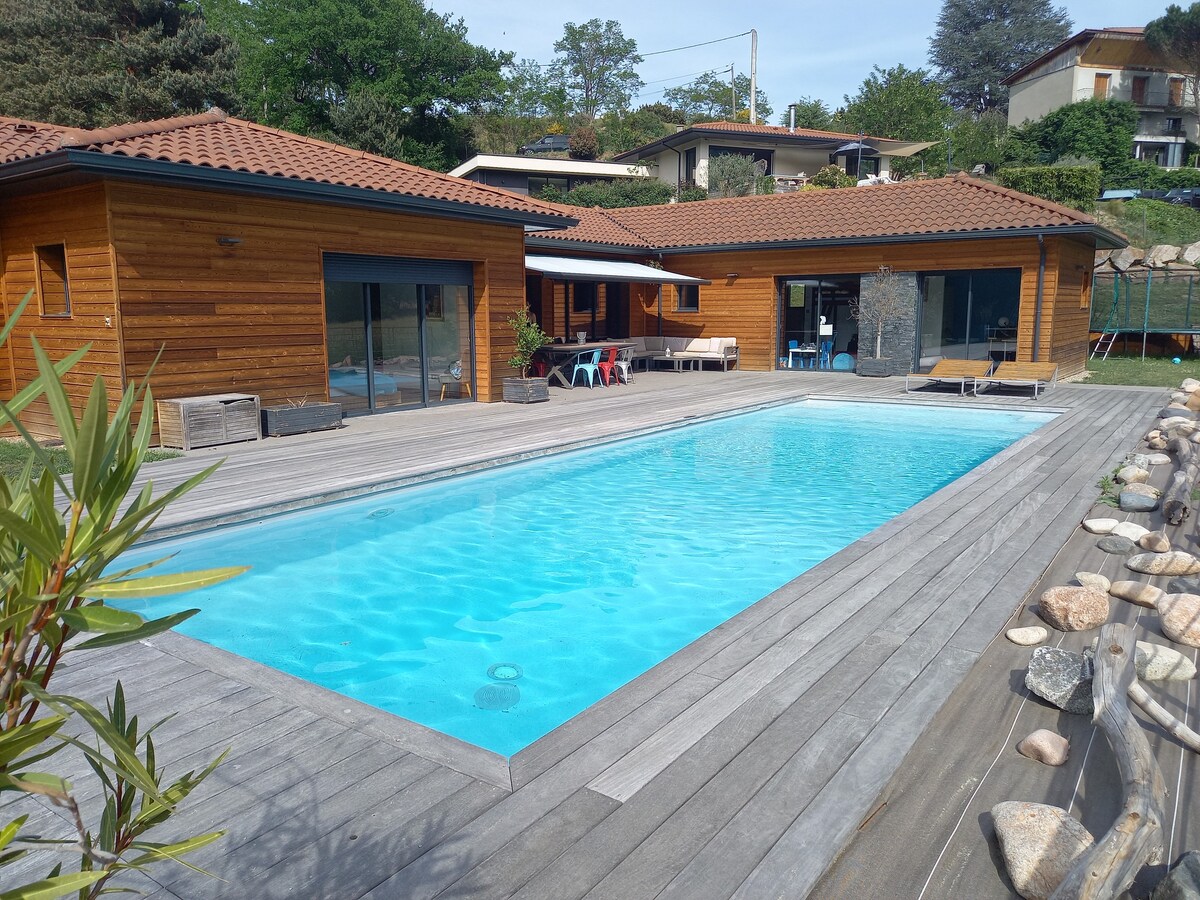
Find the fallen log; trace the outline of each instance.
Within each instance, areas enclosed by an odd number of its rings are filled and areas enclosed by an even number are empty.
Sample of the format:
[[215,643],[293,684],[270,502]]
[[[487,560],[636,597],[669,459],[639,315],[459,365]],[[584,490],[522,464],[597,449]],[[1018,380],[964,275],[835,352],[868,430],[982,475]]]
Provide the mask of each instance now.
[[1194,752],[1200,753],[1200,734],[1198,734],[1154,700],[1136,679],[1128,688],[1128,697],[1149,716],[1182,744]]
[[1124,801],[1122,809],[1113,825],[1091,850],[1079,858],[1051,896],[1050,900],[1105,900],[1120,895],[1133,881],[1144,864],[1160,862],[1163,854],[1163,823],[1166,792],[1162,776],[1141,726],[1132,714],[1126,701],[1130,686],[1135,683],[1134,651],[1135,633],[1125,625],[1113,623],[1102,626],[1097,646],[1092,687],[1095,712],[1094,721],[1103,731],[1113,751],[1121,778]]

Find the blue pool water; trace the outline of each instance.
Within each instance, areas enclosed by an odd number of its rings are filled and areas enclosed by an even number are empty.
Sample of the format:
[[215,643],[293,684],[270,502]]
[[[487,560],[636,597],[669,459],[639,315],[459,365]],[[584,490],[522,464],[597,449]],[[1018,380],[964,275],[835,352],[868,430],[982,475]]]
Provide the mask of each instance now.
[[122,562],[140,562],[177,552],[170,571],[247,563],[253,571],[224,585],[182,596],[125,604],[150,617],[198,606],[202,608],[179,631],[508,757],[725,620],[1050,420],[1045,414],[808,401],[422,486],[385,493],[148,546]]

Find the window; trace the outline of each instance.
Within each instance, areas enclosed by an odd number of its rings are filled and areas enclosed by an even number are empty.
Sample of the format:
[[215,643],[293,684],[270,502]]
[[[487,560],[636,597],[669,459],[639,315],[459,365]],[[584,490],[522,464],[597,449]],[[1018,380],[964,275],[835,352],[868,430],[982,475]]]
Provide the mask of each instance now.
[[1176,117],[1168,117],[1165,121],[1165,131],[1169,134],[1173,134],[1182,132],[1182,118]]
[[1173,107],[1179,107],[1183,105],[1183,97],[1184,79],[1180,78],[1171,78],[1169,81],[1169,105]]
[[595,283],[589,282],[575,282],[572,287],[573,302],[572,307],[572,312],[591,312],[596,306],[597,289]]
[[712,145],[709,149],[709,159],[725,155],[739,155],[751,157],[756,162],[765,164],[765,170],[763,174],[773,174],[773,151],[759,149]]
[[1099,73],[1094,76],[1094,99],[1099,100],[1107,99],[1109,95],[1109,89],[1111,78],[1111,73]]
[[699,312],[699,285],[689,284],[689,285],[676,285],[676,311],[683,312]]
[[540,196],[543,190],[548,187],[554,188],[561,193],[566,193],[569,187],[567,178],[536,176],[528,176],[528,192],[530,196],[536,197]]
[[697,149],[693,147],[686,150],[684,156],[684,174],[683,181],[690,183],[695,183],[695,173],[697,165]]
[[1132,78],[1131,93],[1131,102],[1138,105],[1144,105],[1146,101],[1147,88],[1149,79],[1148,76],[1136,76]]
[[37,284],[41,306],[41,315],[48,317],[67,317],[71,315],[65,251],[65,244],[38,246],[35,251],[37,269]]

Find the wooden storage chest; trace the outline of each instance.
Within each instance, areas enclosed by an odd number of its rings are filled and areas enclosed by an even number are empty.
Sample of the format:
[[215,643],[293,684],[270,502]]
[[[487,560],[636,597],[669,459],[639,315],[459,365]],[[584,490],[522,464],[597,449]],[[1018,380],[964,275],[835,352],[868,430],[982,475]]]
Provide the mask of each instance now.
[[156,402],[161,446],[186,450],[235,442],[261,439],[259,396],[231,393],[161,400]]

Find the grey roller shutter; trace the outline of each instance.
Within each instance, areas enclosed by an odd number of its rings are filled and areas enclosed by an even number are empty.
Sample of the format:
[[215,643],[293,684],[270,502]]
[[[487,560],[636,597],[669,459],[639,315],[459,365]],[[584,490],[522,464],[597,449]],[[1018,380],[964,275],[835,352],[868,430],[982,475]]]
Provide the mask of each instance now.
[[324,277],[326,281],[337,281],[404,284],[448,284],[473,286],[473,264],[468,262],[414,259],[409,258],[333,253],[325,253],[324,258]]

